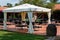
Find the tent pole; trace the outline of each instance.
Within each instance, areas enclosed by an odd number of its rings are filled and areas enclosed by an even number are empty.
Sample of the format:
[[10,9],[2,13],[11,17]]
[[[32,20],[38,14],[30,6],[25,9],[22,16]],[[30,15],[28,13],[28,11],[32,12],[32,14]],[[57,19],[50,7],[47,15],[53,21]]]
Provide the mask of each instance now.
[[33,15],[32,17],[33,12],[27,12],[28,14],[29,24],[28,33],[33,33],[34,32],[32,23],[32,19]]
[[51,11],[49,11],[48,14],[48,24],[51,24]]
[[3,29],[6,30],[7,30],[7,14],[8,13],[4,12],[4,22],[3,20],[4,24]]

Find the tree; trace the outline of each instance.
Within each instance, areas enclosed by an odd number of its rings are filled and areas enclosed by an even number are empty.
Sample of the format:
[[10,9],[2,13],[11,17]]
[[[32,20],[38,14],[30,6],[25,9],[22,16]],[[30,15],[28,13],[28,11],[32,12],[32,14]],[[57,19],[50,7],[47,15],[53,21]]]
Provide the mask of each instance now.
[[22,1],[18,4],[22,4],[27,3],[39,6],[43,6],[44,7],[46,3],[47,0],[24,0]]
[[39,6],[50,8],[54,8],[53,7],[57,2],[59,0],[50,0],[49,4],[48,2],[47,4],[47,0],[22,0],[22,2],[21,0],[19,4],[22,4],[27,3]]
[[48,8],[52,9],[54,5],[54,3],[48,3],[46,6],[46,8]]
[[11,3],[7,3],[8,8],[9,7],[12,7],[12,4]]
[[20,4],[16,3],[15,6],[18,6]]
[[50,0],[50,2],[55,3],[57,3],[58,0]]
[[48,2],[46,6],[46,7],[52,9],[52,11],[55,4],[56,4],[58,0],[50,0],[49,4]]

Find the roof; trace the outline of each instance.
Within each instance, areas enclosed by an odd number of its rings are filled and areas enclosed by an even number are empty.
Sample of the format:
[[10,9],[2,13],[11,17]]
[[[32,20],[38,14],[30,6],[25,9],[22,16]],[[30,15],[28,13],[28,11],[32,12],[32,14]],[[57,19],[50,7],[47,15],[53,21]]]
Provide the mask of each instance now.
[[47,12],[51,10],[51,9],[46,8],[33,5],[29,4],[25,3],[27,4],[24,4],[17,6],[9,8],[3,10],[3,12],[17,12],[28,11],[42,11],[45,12],[43,11]]
[[56,10],[60,10],[60,4],[55,4],[54,8],[52,9]]
[[0,11],[1,11],[7,8],[8,7],[0,7]]

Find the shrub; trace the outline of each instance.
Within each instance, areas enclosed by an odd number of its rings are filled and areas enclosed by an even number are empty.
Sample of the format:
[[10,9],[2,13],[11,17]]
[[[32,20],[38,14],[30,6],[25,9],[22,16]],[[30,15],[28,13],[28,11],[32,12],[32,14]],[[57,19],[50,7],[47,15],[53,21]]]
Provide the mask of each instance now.
[[57,29],[55,24],[49,24],[47,27],[46,34],[47,32],[47,36],[56,36],[57,30]]

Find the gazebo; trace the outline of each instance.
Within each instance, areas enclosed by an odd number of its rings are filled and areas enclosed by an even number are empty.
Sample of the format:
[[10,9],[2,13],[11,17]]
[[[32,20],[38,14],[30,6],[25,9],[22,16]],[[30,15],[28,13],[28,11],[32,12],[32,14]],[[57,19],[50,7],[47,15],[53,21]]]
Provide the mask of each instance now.
[[10,8],[5,9],[3,10],[4,14],[4,24],[3,29],[6,30],[7,30],[6,25],[7,27],[6,21],[7,23],[7,12],[24,12],[22,11],[27,12],[29,20],[29,26],[28,31],[29,33],[33,33],[34,29],[33,31],[32,19],[33,14],[32,16],[32,14],[34,11],[43,12],[47,12],[48,14],[48,24],[52,23],[51,22],[50,20],[51,14],[51,9],[41,7],[29,4],[25,3],[27,4],[24,4]]

